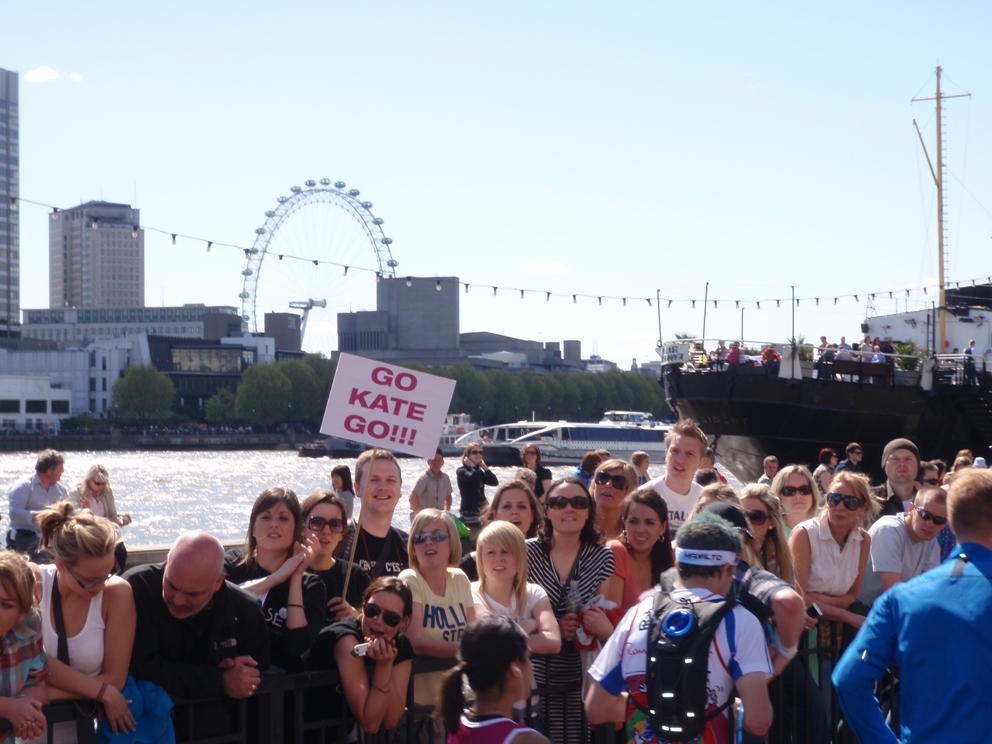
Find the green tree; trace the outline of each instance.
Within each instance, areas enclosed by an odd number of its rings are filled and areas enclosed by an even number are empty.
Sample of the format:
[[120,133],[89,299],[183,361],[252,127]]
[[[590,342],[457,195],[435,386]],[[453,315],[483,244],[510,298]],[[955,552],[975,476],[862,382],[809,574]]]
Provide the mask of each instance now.
[[494,419],[499,422],[513,422],[529,417],[530,405],[527,392],[518,375],[515,375],[503,370],[487,371],[486,376],[492,384],[494,391]]
[[314,354],[305,354],[302,361],[310,367],[315,373],[323,386],[322,399],[326,402],[328,396],[332,385],[335,372],[336,372],[337,360],[329,359],[320,353]]
[[150,365],[135,365],[128,368],[123,376],[115,382],[112,391],[110,408],[114,418],[124,421],[134,421],[144,424],[155,423],[166,420],[172,414],[172,407],[176,396],[173,381]]
[[457,382],[448,413],[469,413],[475,423],[486,422],[491,424],[494,420],[494,391],[491,381],[483,374],[465,362],[461,362],[447,369],[448,375]]
[[293,385],[276,364],[257,364],[249,367],[242,375],[242,381],[237,393],[236,406],[236,415],[253,425],[266,426],[286,422],[293,394]]
[[236,400],[236,396],[227,388],[220,388],[213,396],[206,401],[204,406],[205,412],[205,418],[207,422],[216,425],[222,425],[230,423],[235,418]]
[[326,406],[326,397],[323,393],[323,385],[311,366],[301,360],[295,359],[276,364],[278,369],[288,378],[292,386],[292,397],[288,420],[293,423],[317,423],[321,418]]

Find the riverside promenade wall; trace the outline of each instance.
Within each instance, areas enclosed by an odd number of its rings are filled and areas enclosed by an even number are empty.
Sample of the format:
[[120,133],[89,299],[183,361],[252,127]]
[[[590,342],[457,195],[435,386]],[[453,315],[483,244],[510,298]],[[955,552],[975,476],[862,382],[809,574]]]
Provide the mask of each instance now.
[[122,451],[141,450],[175,451],[194,450],[220,451],[225,450],[286,450],[295,449],[318,438],[313,435],[290,431],[277,433],[235,434],[160,433],[152,434],[126,433],[120,430],[114,430],[109,433],[65,433],[55,436],[46,435],[16,434],[0,436],[0,452],[37,452],[49,448],[66,451],[118,450]]

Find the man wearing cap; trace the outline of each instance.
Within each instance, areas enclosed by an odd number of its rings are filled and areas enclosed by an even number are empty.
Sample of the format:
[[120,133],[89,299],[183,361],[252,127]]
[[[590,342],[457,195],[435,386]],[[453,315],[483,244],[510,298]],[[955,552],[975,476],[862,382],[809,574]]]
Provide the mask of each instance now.
[[935,538],[947,522],[947,496],[943,489],[933,486],[926,486],[917,492],[914,502],[909,511],[903,514],[883,516],[874,523],[868,531],[871,538],[870,563],[867,567],[858,600],[870,607],[881,594],[896,584],[906,581],[940,565],[940,547]]
[[[625,722],[625,741],[647,744],[669,740],[653,729],[644,711],[649,703],[646,692],[647,648],[651,614],[654,609],[653,591],[629,610],[604,646],[589,672],[592,681],[585,698],[585,707],[590,723]],[[743,727],[750,734],[763,736],[771,725],[773,714],[766,681],[772,669],[760,623],[751,613],[738,604],[722,621],[712,639],[708,655],[707,714],[713,714],[728,701],[734,688],[743,703]],[[742,538],[731,524],[712,513],[704,512],[680,528],[677,534],[676,564],[683,588],[671,592],[672,598],[696,603],[722,600],[733,584]],[[706,741],[728,741],[730,733],[729,717],[725,711],[710,719],[702,738]]]
[[[992,625],[992,472],[967,468],[954,479],[947,498],[950,522],[961,543],[951,557],[940,566],[908,582],[899,584],[878,598],[859,632],[840,660],[832,676],[845,719],[860,741],[875,744],[895,744],[899,740],[933,744],[989,741],[987,692],[989,670],[992,665],[992,644],[988,644],[988,630]],[[900,672],[900,738],[888,728],[873,692],[874,682],[896,663]]]
[[884,449],[881,463],[887,477],[886,483],[874,489],[873,494],[882,505],[880,516],[900,514],[908,511],[917,490],[916,478],[919,469],[920,457],[918,447],[908,439],[901,438],[889,442]]
[[863,457],[863,448],[856,442],[850,442],[845,449],[846,458],[838,463],[835,469],[835,473],[841,472],[846,470],[857,473],[863,473],[860,463]]

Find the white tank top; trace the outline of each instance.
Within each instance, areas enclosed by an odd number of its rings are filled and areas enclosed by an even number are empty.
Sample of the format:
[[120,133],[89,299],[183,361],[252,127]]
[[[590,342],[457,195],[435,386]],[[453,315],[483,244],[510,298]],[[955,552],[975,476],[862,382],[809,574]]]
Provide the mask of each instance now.
[[807,532],[811,548],[809,574],[807,584],[807,590],[833,596],[841,596],[848,592],[856,580],[859,567],[863,537],[862,529],[856,527],[852,530],[842,549],[834,539],[827,524],[827,516],[824,512],[820,517],[807,520],[797,525],[795,529],[801,529]]
[[[102,616],[103,591],[91,599],[86,621],[82,629],[78,634],[67,639],[71,667],[91,677],[101,673],[104,659],[104,643],[105,623]],[[52,621],[51,599],[52,585],[57,574],[55,565],[40,565],[43,579],[43,594],[40,606],[45,650],[50,657],[57,658],[58,644],[57,632]]]

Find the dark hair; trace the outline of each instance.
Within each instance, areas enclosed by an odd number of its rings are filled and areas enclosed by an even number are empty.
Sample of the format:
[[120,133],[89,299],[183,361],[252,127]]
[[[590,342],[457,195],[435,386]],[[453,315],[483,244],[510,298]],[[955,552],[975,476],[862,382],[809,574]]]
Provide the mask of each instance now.
[[332,478],[335,474],[341,478],[342,486],[342,491],[354,492],[351,470],[349,466],[343,464],[334,467],[331,472]]
[[35,469],[37,473],[41,473],[64,464],[65,459],[63,455],[57,451],[52,449],[46,449],[39,453],[36,463]]
[[[741,537],[731,523],[714,513],[705,511],[699,513],[695,518],[681,526],[676,536],[676,541],[679,547],[730,551],[738,555],[742,549]],[[677,564],[680,577],[684,579],[692,577],[717,577],[723,566],[703,566],[686,563]]]
[[592,473],[600,463],[601,459],[598,453],[594,451],[589,451],[584,454],[580,462],[579,468],[586,473]]
[[819,464],[829,465],[832,458],[837,457],[837,454],[835,450],[831,448],[822,448],[819,453],[818,460]]
[[[939,459],[935,459],[930,462],[931,466],[937,469],[939,478],[943,478],[943,477],[947,470],[947,464],[945,460]],[[923,467],[921,464],[921,468]]]
[[519,453],[521,462],[526,465],[526,461],[524,457],[524,451],[531,449],[536,450],[536,460],[537,458],[536,466],[541,466],[542,462],[542,453],[540,447],[536,444],[532,442],[527,442],[523,448],[521,448]]
[[694,481],[698,484],[705,487],[715,483],[721,483],[716,470],[712,468],[698,468],[694,475]]
[[[326,489],[320,489],[305,498],[300,506],[301,516],[301,526],[304,525],[311,511],[317,506],[321,504],[327,504],[338,507],[342,514],[341,518],[347,522],[348,517],[347,510],[343,501],[340,496],[332,490]],[[346,540],[342,538],[332,553],[332,557],[337,558],[343,553]]]
[[850,455],[852,451],[857,450],[863,450],[862,446],[856,442],[851,442],[846,446],[845,450],[845,454]]
[[363,607],[376,593],[383,592],[391,593],[400,598],[403,604],[403,617],[407,618],[412,615],[413,607],[412,592],[405,582],[394,576],[383,576],[374,580],[365,591],[362,597],[362,603]]
[[[651,565],[652,579],[656,581],[664,571],[674,566],[671,543],[669,539],[669,518],[667,504],[663,497],[652,488],[642,487],[630,493],[623,502],[621,514],[621,525],[625,523],[631,508],[635,504],[641,504],[655,511],[665,527],[660,539],[651,549]],[[624,541],[629,552],[631,548],[625,537],[627,533],[623,532]]]
[[499,485],[490,503],[484,507],[480,519],[482,525],[487,526],[496,520],[496,513],[503,495],[508,490],[520,490],[525,493],[530,504],[532,519],[532,524],[525,535],[527,539],[534,537],[543,537],[545,518],[544,510],[540,502],[535,495],[532,488],[522,479],[514,478]]
[[460,663],[447,674],[444,681],[435,715],[441,718],[449,731],[458,732],[460,719],[466,704],[463,689],[465,677],[477,697],[486,697],[491,691],[502,692],[506,674],[513,662],[524,662],[527,658],[527,635],[511,619],[501,616],[490,615],[474,621],[467,626],[459,644]]
[[[545,500],[547,504],[554,491],[568,484],[580,486],[584,495],[588,497],[590,502],[588,518],[579,535],[580,543],[586,543],[597,545],[602,544],[602,535],[595,523],[595,500],[589,496],[588,488],[579,477],[571,476],[554,481],[545,493]],[[553,526],[549,517],[545,522],[544,529],[544,534],[540,537],[545,546],[550,549],[553,543]]]
[[294,519],[294,540],[290,545],[287,552],[286,559],[292,557],[294,550],[294,543],[301,542],[302,530],[302,517],[299,500],[293,490],[281,487],[271,487],[262,492],[252,506],[243,554],[237,563],[246,565],[253,569],[257,566],[256,559],[257,541],[253,534],[254,525],[258,515],[273,508],[280,503],[288,508]]

